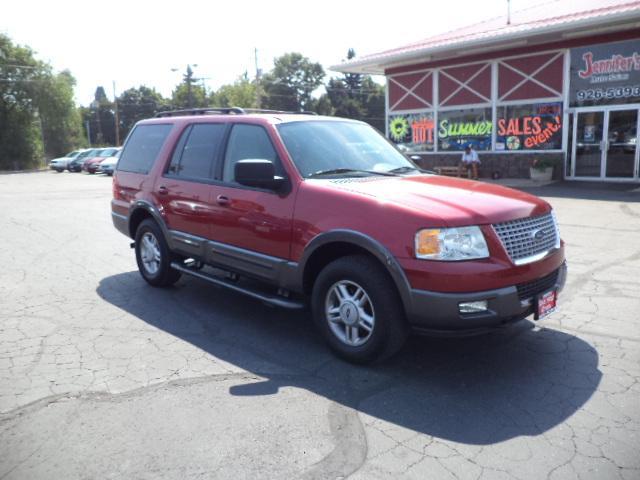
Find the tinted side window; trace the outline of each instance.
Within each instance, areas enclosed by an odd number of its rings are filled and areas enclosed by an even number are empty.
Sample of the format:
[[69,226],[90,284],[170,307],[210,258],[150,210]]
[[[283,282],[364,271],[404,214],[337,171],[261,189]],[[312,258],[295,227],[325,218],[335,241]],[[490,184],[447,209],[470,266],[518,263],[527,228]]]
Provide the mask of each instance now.
[[225,124],[196,124],[184,132],[173,155],[169,171],[176,175],[190,178],[203,179],[207,179],[212,178],[213,164],[217,154],[226,126]]
[[162,146],[173,126],[170,124],[160,124],[156,125],[140,125],[136,127],[128,139],[120,158],[117,169],[120,170],[146,174],[151,168]]
[[278,159],[277,154],[264,128],[254,125],[238,124],[233,127],[230,135],[224,162],[223,175],[223,181],[228,182],[235,182],[234,171],[235,165],[239,160],[248,159],[264,159],[274,161],[276,174],[282,177],[284,172]]

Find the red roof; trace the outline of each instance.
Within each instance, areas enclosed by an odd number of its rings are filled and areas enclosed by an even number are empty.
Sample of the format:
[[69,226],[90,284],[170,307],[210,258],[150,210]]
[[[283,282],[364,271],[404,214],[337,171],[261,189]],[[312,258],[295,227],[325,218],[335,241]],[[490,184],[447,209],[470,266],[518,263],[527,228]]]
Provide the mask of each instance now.
[[[441,58],[461,47],[468,48],[499,44],[507,44],[521,38],[537,34],[556,31],[568,32],[572,29],[601,27],[605,26],[615,28],[616,23],[611,23],[618,20],[626,22],[640,20],[640,0],[553,0],[542,4],[512,13],[509,24],[506,15],[430,37],[410,44],[357,58],[332,67],[333,70],[362,73],[383,73],[385,68],[411,62],[435,53]],[[636,24],[634,28],[639,28],[640,24]]]

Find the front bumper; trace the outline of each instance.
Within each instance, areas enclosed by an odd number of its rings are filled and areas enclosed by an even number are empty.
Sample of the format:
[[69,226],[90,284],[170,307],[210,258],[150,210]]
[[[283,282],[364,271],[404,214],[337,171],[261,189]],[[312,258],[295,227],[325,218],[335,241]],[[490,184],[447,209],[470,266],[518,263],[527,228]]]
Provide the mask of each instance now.
[[[486,291],[469,293],[444,293],[413,289],[411,291],[411,304],[408,314],[408,319],[415,330],[431,333],[467,334],[484,331],[523,319],[534,313],[535,305],[535,296],[551,289],[562,290],[566,281],[567,267],[565,262],[559,267],[546,282],[542,279],[524,284]],[[461,314],[459,310],[459,303],[466,302],[480,301],[485,299],[488,304],[488,309],[480,313]]]

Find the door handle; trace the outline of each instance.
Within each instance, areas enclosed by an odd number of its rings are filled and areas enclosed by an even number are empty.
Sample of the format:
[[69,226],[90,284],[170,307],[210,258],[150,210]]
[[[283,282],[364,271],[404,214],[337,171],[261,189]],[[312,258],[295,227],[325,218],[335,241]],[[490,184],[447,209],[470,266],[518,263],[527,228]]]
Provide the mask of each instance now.
[[220,205],[228,205],[230,202],[229,198],[223,195],[218,195],[216,199],[216,202]]
[[165,195],[168,194],[168,190],[166,186],[160,186],[158,189],[158,193],[161,195]]

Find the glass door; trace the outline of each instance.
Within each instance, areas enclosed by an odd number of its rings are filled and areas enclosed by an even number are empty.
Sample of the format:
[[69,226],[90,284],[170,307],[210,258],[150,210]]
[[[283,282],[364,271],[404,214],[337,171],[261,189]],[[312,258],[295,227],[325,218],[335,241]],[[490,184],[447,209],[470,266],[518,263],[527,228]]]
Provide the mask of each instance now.
[[638,110],[610,110],[608,113],[608,124],[605,172],[605,176],[609,178],[633,178],[635,173],[637,138]]
[[575,177],[601,177],[604,144],[603,140],[604,122],[604,111],[577,112],[577,125],[575,131],[575,139],[574,146],[575,150],[574,159]]

